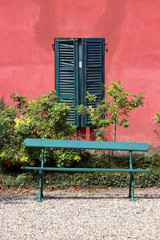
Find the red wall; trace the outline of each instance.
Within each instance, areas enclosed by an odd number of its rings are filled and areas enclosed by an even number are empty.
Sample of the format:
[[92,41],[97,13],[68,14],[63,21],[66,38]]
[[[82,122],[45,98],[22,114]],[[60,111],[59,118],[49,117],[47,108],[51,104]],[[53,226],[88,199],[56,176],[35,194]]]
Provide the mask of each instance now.
[[[52,45],[54,38],[67,37],[79,38],[86,37],[105,37],[109,52],[106,52],[105,63],[105,83],[121,80],[126,90],[136,94],[140,91],[146,92],[145,98],[145,106],[132,113],[130,120],[130,126],[128,129],[118,128],[117,137],[117,141],[145,141],[154,147],[159,146],[160,143],[153,132],[154,128],[158,127],[153,121],[152,117],[156,111],[160,111],[159,95],[160,87],[159,83],[160,69],[160,33],[159,28],[160,16],[159,12],[160,6],[160,0],[135,0],[81,0],[77,1],[73,0],[6,0],[0,0],[0,96],[4,95],[7,102],[9,103],[9,96],[13,92],[25,95],[37,95],[51,90],[54,86],[54,53],[52,49]],[[108,131],[108,140],[111,140],[112,134],[111,128]],[[86,134],[90,134],[89,129]]]

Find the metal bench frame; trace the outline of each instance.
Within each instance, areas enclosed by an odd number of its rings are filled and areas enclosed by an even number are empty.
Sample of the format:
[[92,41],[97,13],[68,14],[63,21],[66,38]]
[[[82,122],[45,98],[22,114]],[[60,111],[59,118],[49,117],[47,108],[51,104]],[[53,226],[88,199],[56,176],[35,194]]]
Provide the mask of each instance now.
[[[57,171],[80,172],[122,172],[126,173],[126,172],[130,174],[129,195],[130,201],[135,201],[134,194],[134,173],[148,173],[152,171],[148,169],[133,169],[132,164],[132,152],[135,151],[148,151],[149,147],[147,143],[132,143],[131,141],[127,142],[112,142],[90,141],[68,140],[57,140],[47,139],[46,140],[44,135],[42,139],[25,139],[24,144],[25,146],[30,147],[35,147],[42,148],[41,167],[34,167],[22,166],[21,169],[26,170],[38,170],[40,175],[39,182],[39,187],[38,202],[41,202],[43,197],[43,171]],[[44,167],[44,149],[47,148],[55,148],[78,149],[83,149],[106,150],[112,150],[125,151],[129,151],[129,169],[123,169],[89,168],[68,168],[48,167]]]

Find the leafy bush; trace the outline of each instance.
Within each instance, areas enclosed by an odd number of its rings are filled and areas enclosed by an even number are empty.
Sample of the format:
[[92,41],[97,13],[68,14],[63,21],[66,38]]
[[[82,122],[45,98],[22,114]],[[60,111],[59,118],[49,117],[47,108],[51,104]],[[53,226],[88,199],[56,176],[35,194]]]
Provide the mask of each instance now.
[[[128,187],[130,180],[130,175],[127,173],[69,173],[61,172],[63,173],[58,173],[50,174],[52,173],[47,173],[44,178],[45,186],[51,185],[58,188],[74,186],[78,186],[83,188],[94,187]],[[133,154],[133,167],[141,169],[151,169],[151,173],[135,173],[135,187],[145,187],[160,186],[160,154]],[[87,152],[81,153],[81,160],[77,163],[76,161],[73,167],[108,168],[125,168],[129,166],[129,154],[123,155],[118,155],[113,157],[113,158],[107,155],[104,158],[104,154],[101,152],[99,153],[90,151],[92,152]]]
[[[70,112],[70,107],[63,102],[59,102],[54,90],[51,91],[51,92],[44,94],[39,97],[32,99],[27,102],[22,95],[18,95],[14,93],[11,96],[11,98],[16,105],[15,107],[3,106],[0,110],[0,144],[1,148],[0,153],[0,158],[1,166],[9,168],[19,169],[21,165],[30,165],[34,166],[39,161],[41,153],[41,149],[36,149],[26,148],[23,143],[25,138],[42,138],[43,134],[47,139],[66,139],[69,137],[73,137],[76,133],[76,126],[67,123],[67,118]],[[51,158],[55,165],[56,166],[66,166],[70,165],[72,161],[79,161],[80,159],[79,155],[76,151],[62,150],[64,149],[58,150],[49,149],[45,151],[45,161],[50,161]]]
[[[82,188],[99,187],[127,187],[129,184],[130,178],[129,174],[125,173],[101,173],[65,172],[54,172],[54,174],[50,172],[44,172],[44,188],[48,189],[51,185],[54,188],[64,188],[73,187],[77,186]],[[160,186],[160,154],[150,155],[152,154],[135,154],[133,157],[133,162],[134,168],[147,168],[151,169],[151,173],[139,173],[135,174],[135,187],[145,187]],[[124,168],[128,166],[129,159],[129,155],[114,156],[111,161],[111,158],[106,155],[105,159],[101,152],[97,157],[96,153],[93,154],[88,152],[84,152],[81,156],[81,161],[72,163],[72,167],[105,167]],[[20,187],[24,187],[29,186],[29,188],[34,188],[38,189],[38,184],[39,176],[38,171],[33,171],[29,172],[25,172],[20,174],[15,173],[9,174],[0,173],[0,183],[4,189],[9,189],[13,187],[16,189]]]
[[154,123],[160,123],[160,112],[157,112],[153,118],[157,120],[154,121]]
[[[152,123],[158,123],[159,125],[160,121],[160,112],[157,112],[153,118],[156,120]],[[155,134],[156,134],[158,139],[160,140],[160,128],[156,129],[153,130]]]
[[7,166],[9,166],[15,153],[15,148],[14,150],[16,139],[16,134],[14,131],[14,127],[15,123],[14,120],[16,117],[18,113],[17,109],[15,107],[11,107],[7,106],[4,102],[4,101],[3,97],[1,100],[0,109],[0,159],[1,165],[4,160]]
[[96,95],[93,95],[88,92],[86,97],[87,99],[90,103],[91,104],[87,107],[83,105],[77,106],[78,112],[78,113],[83,114],[89,114],[93,126],[97,126],[96,133],[97,140],[106,140],[105,137],[106,127],[110,126],[112,123],[114,127],[113,134],[113,141],[117,140],[116,139],[116,127],[117,125],[125,127],[129,127],[129,113],[135,111],[139,106],[143,106],[144,102],[144,97],[142,96],[146,93],[140,92],[139,91],[139,95],[131,94],[125,91],[124,87],[122,85],[121,81],[117,81],[119,82],[111,82],[110,86],[106,85],[105,99],[100,102],[100,103],[96,104],[98,102],[97,99]]

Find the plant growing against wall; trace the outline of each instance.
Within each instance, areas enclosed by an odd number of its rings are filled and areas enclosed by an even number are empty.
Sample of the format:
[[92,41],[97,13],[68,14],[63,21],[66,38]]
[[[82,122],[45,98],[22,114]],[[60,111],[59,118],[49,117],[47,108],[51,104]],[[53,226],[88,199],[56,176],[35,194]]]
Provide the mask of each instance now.
[[81,105],[77,107],[79,113],[84,114],[89,114],[90,117],[92,122],[93,126],[97,126],[98,131],[97,132],[97,139],[100,140],[105,140],[104,138],[104,134],[106,130],[106,127],[111,126],[109,125],[113,124],[113,141],[116,141],[116,125],[126,127],[130,126],[129,125],[129,113],[135,111],[139,106],[143,106],[144,102],[144,93],[139,91],[139,95],[131,94],[125,91],[124,87],[122,85],[121,81],[117,81],[119,82],[111,82],[111,83],[110,87],[109,85],[106,86],[105,99],[103,100],[93,108],[92,103],[97,101],[97,97],[95,95],[91,95],[88,91],[86,98],[90,101],[91,105],[88,107]]
[[15,123],[14,120],[16,117],[18,113],[18,111],[15,107],[11,107],[7,106],[4,102],[4,98],[2,97],[0,101],[0,161],[4,159],[6,160],[6,164],[9,164],[14,153],[13,149],[14,149],[16,135],[14,131],[14,127]]
[[[38,98],[30,100],[29,101],[26,108],[22,112],[21,117],[17,116],[15,120],[15,130],[17,134],[23,138],[23,141],[26,137],[33,138],[41,138],[44,134],[46,138],[53,139],[66,139],[75,135],[76,133],[76,126],[67,123],[67,119],[70,112],[70,107],[63,102],[59,102],[54,89],[52,92],[42,95]],[[47,158],[53,158],[56,162],[57,166],[62,166],[71,164],[72,161],[79,161],[80,157],[76,151],[65,150],[61,149],[56,149],[58,150],[46,151]],[[25,161],[25,154],[24,159]],[[25,151],[26,153],[26,148]]]
[[[1,132],[0,137],[0,143],[1,147],[0,152],[0,161],[8,165],[19,166],[22,164],[27,164],[34,165],[35,161],[39,161],[38,155],[40,156],[41,152],[39,149],[36,153],[33,149],[26,149],[23,143],[25,138],[41,138],[44,134],[46,138],[59,139],[66,139],[69,137],[73,137],[76,133],[76,126],[67,123],[67,118],[70,112],[70,107],[64,103],[59,101],[54,90],[50,92],[42,95],[33,99],[26,101],[24,97],[20,95],[14,94],[11,95],[11,98],[16,105],[15,107],[11,107],[7,106],[0,110],[0,128]],[[79,155],[76,151],[62,150],[64,149],[58,150],[49,149],[46,153],[46,159],[55,161],[55,165],[60,166],[65,166],[70,165],[74,161],[79,161],[80,159]]]
[[[156,112],[155,116],[153,118],[156,120],[152,123],[160,123],[160,112]],[[156,134],[158,139],[160,140],[160,130],[159,129],[155,129],[152,131]]]
[[18,111],[21,111],[21,109],[27,106],[27,103],[25,99],[26,99],[26,97],[22,95],[14,93],[10,95],[10,99],[12,99],[12,102],[15,103],[16,103],[16,108],[20,110]]
[[160,123],[160,112],[156,112],[155,116],[153,118],[155,119],[154,123]]

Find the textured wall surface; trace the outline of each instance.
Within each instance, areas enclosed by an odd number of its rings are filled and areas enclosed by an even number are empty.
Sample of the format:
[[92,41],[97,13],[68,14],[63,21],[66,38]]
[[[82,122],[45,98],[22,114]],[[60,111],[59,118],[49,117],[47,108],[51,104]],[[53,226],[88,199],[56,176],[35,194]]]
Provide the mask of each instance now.
[[[132,113],[130,120],[130,126],[128,129],[118,128],[117,137],[117,141],[126,141],[130,139],[134,141],[145,141],[154,147],[160,145],[160,143],[153,132],[154,128],[159,127],[153,121],[152,117],[156,111],[160,111],[159,95],[160,87],[159,83],[160,71],[160,33],[159,28],[160,16],[159,12],[160,6],[160,0],[156,0],[152,1],[148,0],[111,0],[78,0],[80,1],[71,0],[0,0],[0,96],[4,95],[7,102],[9,103],[9,97],[12,92],[27,95],[37,95],[51,90],[54,86],[54,53],[52,49],[52,45],[54,38],[59,37],[79,38],[86,37],[104,37],[108,46],[109,52],[105,54],[105,79],[106,83],[113,81],[121,80],[127,91],[137,94],[140,91],[146,92],[145,98],[145,106]],[[111,140],[112,134],[111,128],[108,131],[108,140]],[[89,129],[85,133],[90,134]]]

